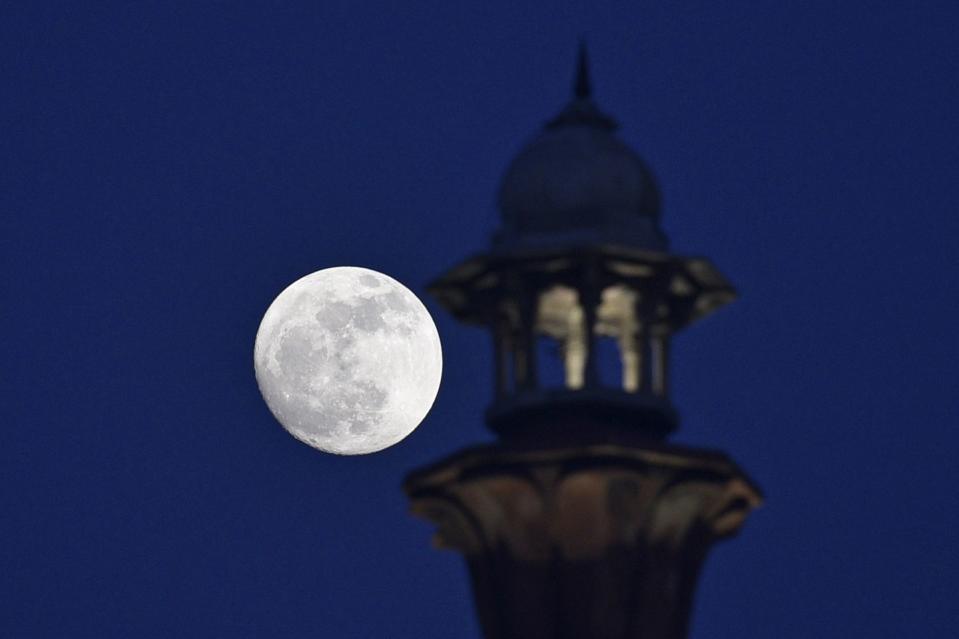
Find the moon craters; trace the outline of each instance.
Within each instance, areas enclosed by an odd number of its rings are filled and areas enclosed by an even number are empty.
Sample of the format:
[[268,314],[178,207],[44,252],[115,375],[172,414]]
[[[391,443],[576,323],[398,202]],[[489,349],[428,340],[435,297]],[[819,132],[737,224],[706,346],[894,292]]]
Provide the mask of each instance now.
[[259,387],[271,411],[291,434],[314,447],[341,454],[371,453],[396,443],[416,427],[429,410],[438,389],[442,367],[440,341],[429,313],[413,293],[388,276],[354,266],[322,270],[295,282],[276,298],[262,320],[255,346],[255,365]]

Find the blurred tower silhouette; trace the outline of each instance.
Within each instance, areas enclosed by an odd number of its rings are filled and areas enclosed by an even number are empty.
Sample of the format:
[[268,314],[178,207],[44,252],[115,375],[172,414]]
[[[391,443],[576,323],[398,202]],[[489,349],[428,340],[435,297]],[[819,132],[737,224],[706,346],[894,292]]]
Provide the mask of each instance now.
[[[734,299],[734,289],[707,259],[672,254],[660,225],[660,198],[654,178],[641,159],[614,135],[616,125],[592,101],[585,47],[580,47],[572,100],[509,165],[498,194],[502,223],[488,252],[466,260],[433,282],[428,289],[459,321],[488,327],[493,337],[495,398],[486,413],[486,422],[500,436],[495,444],[469,449],[410,475],[404,485],[415,512],[437,523],[436,544],[463,552],[468,564],[481,625],[486,638],[680,638],[686,636],[692,598],[702,560],[714,541],[734,534],[761,499],[758,489],[724,454],[667,444],[664,438],[678,426],[668,389],[669,342],[676,332]],[[602,374],[617,369],[614,379]]]

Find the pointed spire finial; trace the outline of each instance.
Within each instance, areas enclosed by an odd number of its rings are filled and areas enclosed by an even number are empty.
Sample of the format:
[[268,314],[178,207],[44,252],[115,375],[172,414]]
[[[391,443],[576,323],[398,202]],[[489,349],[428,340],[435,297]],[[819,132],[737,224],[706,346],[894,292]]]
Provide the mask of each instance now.
[[574,94],[576,98],[581,99],[589,98],[591,94],[591,86],[589,74],[589,68],[586,44],[585,39],[581,37],[579,41],[578,58],[575,82],[574,85]]
[[579,41],[578,55],[573,86],[573,98],[558,115],[546,123],[547,129],[552,129],[567,126],[589,126],[613,131],[617,126],[614,120],[602,113],[591,100],[591,85],[588,58],[585,39],[581,37]]

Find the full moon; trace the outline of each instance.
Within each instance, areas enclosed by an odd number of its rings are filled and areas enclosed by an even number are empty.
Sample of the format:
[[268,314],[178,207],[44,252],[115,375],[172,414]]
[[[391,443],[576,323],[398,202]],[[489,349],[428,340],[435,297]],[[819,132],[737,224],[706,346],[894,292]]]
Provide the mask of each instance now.
[[317,271],[294,282],[279,294],[267,310],[257,332],[254,349],[254,367],[259,388],[271,412],[288,432],[303,442],[322,451],[344,455],[365,454],[385,449],[406,437],[422,422],[435,400],[442,374],[442,356],[439,335],[428,311],[414,293],[387,275],[360,267],[336,267]]

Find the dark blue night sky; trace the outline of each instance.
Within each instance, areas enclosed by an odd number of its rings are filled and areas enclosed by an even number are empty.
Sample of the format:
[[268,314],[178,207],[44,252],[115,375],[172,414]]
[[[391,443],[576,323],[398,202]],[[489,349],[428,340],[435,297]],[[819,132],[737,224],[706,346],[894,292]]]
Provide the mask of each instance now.
[[[408,470],[490,437],[481,414],[491,395],[490,344],[483,331],[458,325],[423,292],[425,283],[468,254],[483,249],[496,225],[495,189],[509,159],[568,99],[577,37],[589,38],[596,100],[660,178],[666,227],[676,252],[708,255],[739,288],[741,299],[675,340],[673,396],[684,420],[676,441],[726,450],[758,481],[768,498],[739,537],[714,549],[701,578],[692,637],[946,637],[959,625],[959,434],[956,244],[959,232],[959,14],[954,2],[803,2],[575,3],[130,3],[4,3],[0,10],[0,256],[3,387],[0,439],[0,637],[469,637],[479,637],[461,557],[430,549],[431,526],[409,516],[399,482]],[[263,312],[284,285],[320,267],[363,265],[390,274],[423,295],[443,336],[446,369],[439,398],[426,422],[399,446],[366,458],[323,455],[297,442],[275,423],[258,393],[252,370],[252,341]]]

